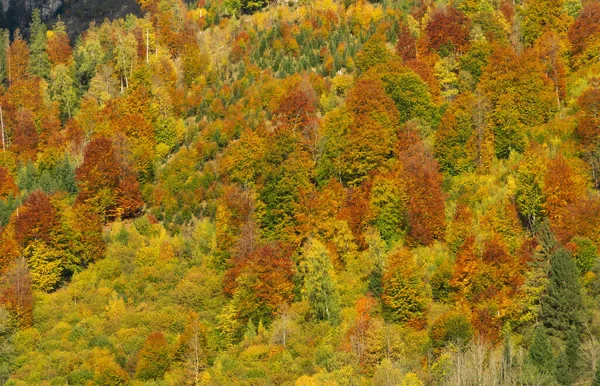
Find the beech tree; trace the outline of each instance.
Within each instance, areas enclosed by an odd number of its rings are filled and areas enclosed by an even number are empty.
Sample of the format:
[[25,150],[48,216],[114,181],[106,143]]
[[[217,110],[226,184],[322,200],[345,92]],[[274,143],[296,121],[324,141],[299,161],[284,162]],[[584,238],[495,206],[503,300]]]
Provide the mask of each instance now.
[[0,199],[6,199],[10,196],[14,197],[18,196],[19,192],[19,188],[16,184],[14,179],[10,172],[4,168],[0,166]]
[[394,322],[408,323],[416,327],[422,327],[425,325],[427,309],[426,310],[427,297],[421,272],[410,252],[403,250],[388,257],[387,267],[382,280],[383,286],[382,298],[388,318]]
[[38,190],[30,194],[24,202],[18,213],[13,215],[15,230],[15,237],[23,247],[34,241],[41,241],[48,244],[52,242],[54,233],[59,225],[56,209],[46,194]]
[[79,192],[76,202],[91,205],[105,218],[126,217],[137,216],[143,205],[137,180],[124,160],[119,160],[111,139],[101,137],[93,140],[86,146],[83,164],[76,169],[76,177],[79,188]]
[[151,332],[148,336],[143,346],[138,355],[138,359],[135,371],[137,378],[143,380],[161,379],[168,369],[172,359],[168,345],[163,333],[159,332]]
[[30,57],[30,51],[25,42],[17,31],[14,39],[8,49],[7,55],[8,69],[8,78],[10,85],[28,77],[28,68]]
[[560,0],[544,0],[540,1],[528,0],[523,3],[523,36],[525,44],[532,45],[537,38],[541,35],[546,28],[563,35],[568,29],[571,19],[563,5],[564,1]]
[[469,27],[470,21],[463,13],[451,6],[447,6],[434,9],[431,14],[431,18],[427,24],[426,29],[428,40],[428,45],[431,50],[440,50],[450,52],[456,51],[461,52],[468,46],[469,40]]
[[294,297],[294,269],[291,257],[292,250],[290,246],[282,243],[270,243],[263,246],[258,246],[247,255],[234,259],[234,266],[226,275],[226,279],[233,282],[225,287],[233,296],[239,318],[244,325],[250,319],[267,323],[274,317],[281,307],[287,306]]

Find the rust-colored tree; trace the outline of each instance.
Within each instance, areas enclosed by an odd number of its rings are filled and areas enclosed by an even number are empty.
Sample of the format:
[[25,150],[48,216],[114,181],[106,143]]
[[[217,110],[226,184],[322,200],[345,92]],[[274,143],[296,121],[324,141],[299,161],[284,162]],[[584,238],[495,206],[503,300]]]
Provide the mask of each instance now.
[[485,242],[481,254],[477,254],[474,237],[469,237],[458,252],[452,277],[450,283],[456,292],[456,300],[467,306],[471,309],[471,322],[479,337],[488,342],[497,343],[501,336],[501,329],[505,322],[513,316],[516,310],[516,303],[513,301],[525,280],[523,274],[525,266],[523,260],[511,256],[499,235],[495,235]]
[[284,306],[289,304],[294,296],[294,264],[291,258],[293,251],[290,245],[279,242],[271,242],[257,247],[246,257],[236,259],[234,267],[227,273],[226,280],[233,282],[225,287],[231,288],[238,313],[238,318],[246,323],[249,319],[268,321]]
[[347,338],[344,344],[346,350],[354,352],[357,357],[360,365],[364,366],[365,364],[366,355],[369,349],[369,335],[374,326],[372,315],[373,309],[377,303],[373,297],[369,294],[358,299],[354,307],[355,315],[353,322],[346,334]]
[[72,51],[68,35],[64,23],[59,21],[54,27],[54,29],[48,33],[47,48],[48,58],[53,65],[62,64],[68,65],[72,60]]
[[14,133],[11,145],[11,149],[16,153],[23,156],[26,159],[34,159],[37,149],[39,140],[39,136],[36,128],[33,114],[29,110],[25,110],[16,116],[16,123],[13,130]]
[[426,27],[429,46],[430,50],[443,50],[463,52],[469,43],[470,20],[461,12],[451,6],[437,8],[432,12],[430,20]]
[[544,193],[546,200],[543,205],[543,209],[560,239],[565,242],[564,237],[570,232],[566,229],[565,218],[568,212],[586,196],[586,187],[585,180],[575,172],[564,157],[560,155],[548,162],[546,175],[544,181]]
[[85,148],[83,164],[76,171],[76,178],[80,190],[76,202],[89,204],[107,219],[121,217],[125,218],[137,216],[143,206],[139,185],[133,173],[125,160],[120,159],[111,140],[107,138],[100,137],[93,140]]
[[138,359],[136,367],[136,378],[143,380],[161,379],[168,369],[172,359],[168,343],[163,333],[159,332],[152,332],[147,338],[142,348],[138,354]]
[[568,38],[571,45],[571,51],[573,55],[578,55],[585,51],[590,44],[598,43],[598,35],[600,32],[600,3],[595,1],[586,2],[584,7],[580,12],[576,20],[571,25],[568,32]]
[[411,32],[407,26],[403,24],[400,28],[400,31],[398,35],[398,40],[396,46],[396,52],[402,57],[405,62],[417,59],[417,48],[416,39]]
[[[400,140],[397,146],[398,157],[404,168],[407,182],[407,192],[409,197],[408,210],[409,241],[416,244],[429,245],[435,240],[443,239],[445,231],[445,195],[442,188],[443,179],[437,161],[425,148],[418,135],[414,134],[414,140]],[[403,146],[403,141],[409,146]]]
[[303,141],[307,149],[313,156],[315,160],[317,153],[318,132],[317,107],[318,102],[316,94],[312,86],[307,79],[303,79],[299,84],[288,91],[281,100],[278,107],[274,112],[274,116],[279,128],[283,130],[291,130],[295,136],[297,132],[302,135]]
[[5,199],[11,196],[16,197],[19,193],[19,189],[17,186],[13,177],[9,171],[3,167],[0,166],[0,199]]
[[8,79],[10,84],[26,79],[29,76],[28,71],[30,51],[26,43],[22,38],[19,32],[17,31],[14,39],[7,52],[8,72]]
[[29,195],[17,212],[13,214],[13,221],[15,228],[15,239],[23,246],[35,241],[42,241],[47,244],[52,242],[53,234],[59,226],[59,222],[55,206],[52,203],[47,195],[41,191],[35,191]]
[[379,165],[392,156],[392,149],[400,118],[395,103],[385,92],[382,82],[374,79],[364,79],[357,82],[353,88],[349,91],[346,103],[347,108],[353,118],[348,134],[346,147],[340,157],[345,160],[341,177],[351,185],[362,182],[368,173]]

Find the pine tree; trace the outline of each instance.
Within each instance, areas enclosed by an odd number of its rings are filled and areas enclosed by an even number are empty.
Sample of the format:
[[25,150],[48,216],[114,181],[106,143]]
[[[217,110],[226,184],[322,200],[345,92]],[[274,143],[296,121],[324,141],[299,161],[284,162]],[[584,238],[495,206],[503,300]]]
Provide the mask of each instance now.
[[32,12],[32,20],[30,26],[30,49],[31,53],[30,58],[30,68],[32,73],[42,78],[47,78],[50,74],[50,64],[46,50],[47,40],[46,34],[47,32],[47,28],[41,20],[39,8]]

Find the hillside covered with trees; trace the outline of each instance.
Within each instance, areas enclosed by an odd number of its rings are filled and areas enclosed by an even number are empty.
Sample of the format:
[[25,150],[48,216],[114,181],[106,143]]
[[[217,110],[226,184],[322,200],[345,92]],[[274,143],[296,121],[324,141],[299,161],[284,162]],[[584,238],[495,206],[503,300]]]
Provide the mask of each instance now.
[[95,23],[74,40],[61,20],[48,28],[34,11],[25,40],[19,30],[0,32],[0,384],[20,385],[402,385],[600,385],[600,2],[591,0],[401,0],[364,1],[312,0],[272,3],[265,0],[138,0],[142,15]]

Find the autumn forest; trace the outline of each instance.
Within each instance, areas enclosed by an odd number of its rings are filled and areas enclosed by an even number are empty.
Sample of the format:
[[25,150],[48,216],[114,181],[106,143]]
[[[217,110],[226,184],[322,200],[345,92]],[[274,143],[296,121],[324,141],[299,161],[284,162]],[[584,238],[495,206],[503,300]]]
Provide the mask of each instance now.
[[138,0],[141,14],[92,23],[76,37],[59,17],[51,24],[35,9],[26,28],[0,31],[0,385],[161,385],[424,386],[600,385],[600,0],[199,0]]

